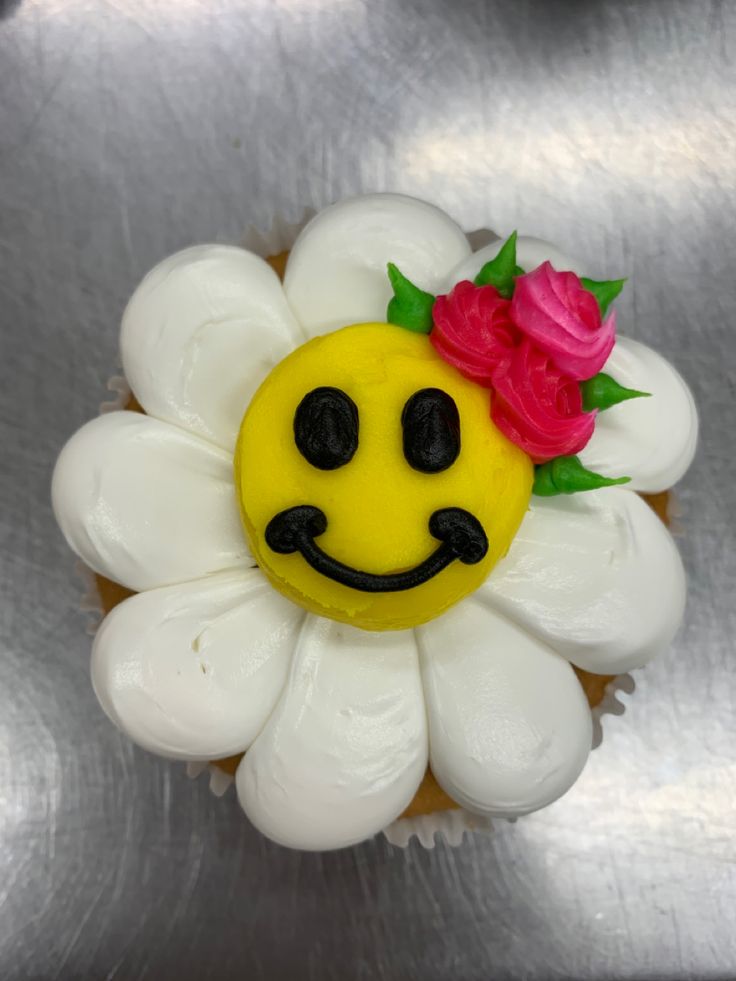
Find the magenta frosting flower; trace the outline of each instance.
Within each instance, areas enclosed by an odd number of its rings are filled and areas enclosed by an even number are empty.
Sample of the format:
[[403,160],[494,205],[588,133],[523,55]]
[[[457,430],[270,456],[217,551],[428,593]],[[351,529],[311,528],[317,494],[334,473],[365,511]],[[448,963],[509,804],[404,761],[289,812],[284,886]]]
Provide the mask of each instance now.
[[432,309],[433,328],[430,334],[430,340],[440,356],[466,377],[486,387],[490,386],[497,371],[507,367],[514,349],[522,341],[522,335],[512,323],[509,315],[510,301],[502,297],[492,285],[478,286],[466,280],[458,283],[448,295],[438,296]]
[[497,373],[494,379],[491,407],[491,416],[497,427],[514,443],[526,452],[535,463],[542,463],[555,457],[576,454],[587,444],[593,434],[596,412],[583,412],[580,387],[577,381],[562,373],[532,340],[525,338],[515,352],[507,368]]
[[510,318],[522,333],[532,340],[538,349],[546,354],[559,370],[572,379],[581,380],[589,379],[600,371],[610,354],[615,342],[615,311],[602,321],[598,303],[594,295],[583,287],[576,273],[556,271],[547,260],[541,265],[530,273],[517,277],[510,307]]

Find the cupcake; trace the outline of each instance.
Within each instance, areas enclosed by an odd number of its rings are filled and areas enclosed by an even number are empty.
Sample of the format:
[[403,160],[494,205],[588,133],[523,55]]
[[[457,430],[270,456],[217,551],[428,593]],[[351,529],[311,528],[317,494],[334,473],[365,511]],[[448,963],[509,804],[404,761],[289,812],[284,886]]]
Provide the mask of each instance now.
[[71,548],[97,576],[107,615],[94,638],[91,680],[105,713],[139,746],[170,759],[214,763],[234,776],[238,799],[249,820],[273,841],[299,849],[334,849],[368,839],[402,816],[459,807],[478,817],[516,817],[546,806],[568,790],[585,765],[592,744],[592,706],[601,700],[608,680],[645,664],[669,645],[683,615],[686,577],[668,529],[641,495],[661,494],[678,481],[693,459],[698,422],[690,391],[674,368],[650,348],[617,334],[615,303],[624,281],[587,279],[579,265],[543,241],[514,235],[473,252],[464,232],[441,210],[412,198],[378,193],[325,208],[302,229],[289,254],[270,263],[243,248],[212,245],[189,248],[163,261],[142,281],[125,310],[121,331],[122,364],[133,398],[127,409],[101,415],[74,434],[60,454],[51,486],[55,516]]

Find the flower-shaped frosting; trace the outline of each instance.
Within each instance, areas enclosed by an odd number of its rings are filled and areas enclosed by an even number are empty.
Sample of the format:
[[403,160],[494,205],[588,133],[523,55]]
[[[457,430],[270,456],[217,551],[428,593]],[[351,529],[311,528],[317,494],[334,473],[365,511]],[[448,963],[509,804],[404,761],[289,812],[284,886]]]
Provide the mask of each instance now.
[[594,412],[583,412],[581,387],[572,379],[561,374],[541,350],[525,338],[516,350],[508,366],[494,377],[492,404],[492,416],[495,423],[508,438],[519,445],[538,463],[560,455],[575,454],[587,445],[594,431],[596,416]]
[[[402,814],[430,765],[439,782],[458,803],[481,815],[519,815],[542,807],[561,795],[579,775],[591,746],[591,714],[572,666],[613,675],[642,665],[670,643],[681,617],[686,589],[680,559],[667,531],[636,491],[660,491],[673,485],[692,461],[697,425],[693,401],[682,379],[664,359],[638,342],[619,337],[605,364],[620,383],[652,393],[601,414],[580,459],[596,473],[631,476],[629,485],[566,497],[534,498],[510,549],[477,592],[436,619],[410,630],[371,632],[308,613],[275,590],[251,557],[238,514],[232,459],[241,418],[256,388],[275,364],[308,339],[347,324],[384,320],[391,291],[385,271],[388,260],[435,296],[474,276],[498,249],[498,243],[473,254],[461,229],[439,210],[407,197],[376,195],[346,201],[323,211],[302,231],[291,253],[283,285],[265,261],[239,248],[212,245],[188,249],[162,262],[141,283],[123,316],[122,353],[125,374],[145,413],[114,412],[93,420],[72,437],[59,458],[53,481],[54,512],[71,547],[91,568],[137,592],[106,617],[94,641],[93,684],[106,713],[139,745],[165,756],[186,760],[211,760],[245,752],[235,777],[240,804],[256,826],[278,842],[310,850],[344,846],[371,836]],[[542,241],[519,238],[518,261],[528,271],[550,259],[560,271],[575,267]],[[589,308],[569,330],[583,334]],[[562,394],[566,417],[578,411]],[[513,416],[513,387],[503,396]]]
[[525,324],[525,334],[533,339],[537,348],[549,355],[556,367],[568,377],[580,380],[589,379],[602,369],[613,348],[615,340],[615,311],[602,321],[598,303],[591,292],[583,288],[577,275],[567,271],[556,272],[548,259],[536,269],[519,278],[511,303],[510,314],[514,322]]
[[475,286],[467,279],[457,284],[448,295],[438,297],[432,309],[434,328],[431,334],[431,341],[440,355],[467,377],[484,385],[490,385],[497,374],[509,366],[516,346],[521,342],[521,335],[509,317],[510,301],[500,296],[493,286]]

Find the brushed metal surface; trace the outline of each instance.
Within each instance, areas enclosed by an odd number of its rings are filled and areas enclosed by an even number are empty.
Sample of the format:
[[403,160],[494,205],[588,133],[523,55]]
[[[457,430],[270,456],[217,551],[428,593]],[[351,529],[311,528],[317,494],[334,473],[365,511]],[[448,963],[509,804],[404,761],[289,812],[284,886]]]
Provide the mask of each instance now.
[[[734,186],[736,171],[736,5],[728,2],[486,2],[435,0],[8,0],[0,6],[0,644],[0,978],[251,979],[723,978],[736,976],[736,802],[734,484],[736,261]],[[76,611],[81,587],[50,512],[48,486],[53,459],[66,437],[95,412],[116,359],[116,333],[123,304],[142,273],[165,254],[195,241],[238,241],[244,226],[360,191],[396,189],[435,200],[465,224],[539,234],[589,258],[598,274],[633,274],[620,307],[622,329],[664,350],[688,378],[700,403],[704,433],[696,464],[679,491],[682,549],[691,582],[687,622],[670,654],[642,673],[623,719],[607,719],[604,741],[567,797],[537,815],[452,848],[395,850],[381,839],[336,855],[291,854],[265,841],[244,822],[232,795],[218,801],[180,769],[133,749],[104,719],[90,690],[84,618]]]

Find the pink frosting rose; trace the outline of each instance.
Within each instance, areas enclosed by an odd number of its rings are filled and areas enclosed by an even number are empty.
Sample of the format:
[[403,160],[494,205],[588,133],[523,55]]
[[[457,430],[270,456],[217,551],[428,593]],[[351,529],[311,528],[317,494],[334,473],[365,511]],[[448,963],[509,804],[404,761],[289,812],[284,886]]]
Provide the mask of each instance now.
[[511,301],[503,298],[493,286],[477,286],[469,281],[460,281],[449,294],[437,297],[432,310],[434,325],[429,337],[438,354],[466,377],[486,387],[491,385],[496,373],[509,365],[515,347],[521,342],[522,336],[513,324],[509,316]]
[[587,444],[593,434],[596,412],[583,412],[580,387],[577,381],[562,373],[533,341],[524,339],[506,368],[495,375],[491,403],[491,416],[497,427],[513,442],[527,453],[535,463],[542,463],[557,456],[576,454]]
[[535,344],[566,375],[575,380],[589,379],[600,371],[614,346],[615,338],[615,313],[613,312],[602,322],[598,304],[592,293],[582,287],[579,276],[571,272],[557,272],[547,260],[541,265],[531,272],[517,278],[510,306],[510,318],[522,333],[533,340]]

